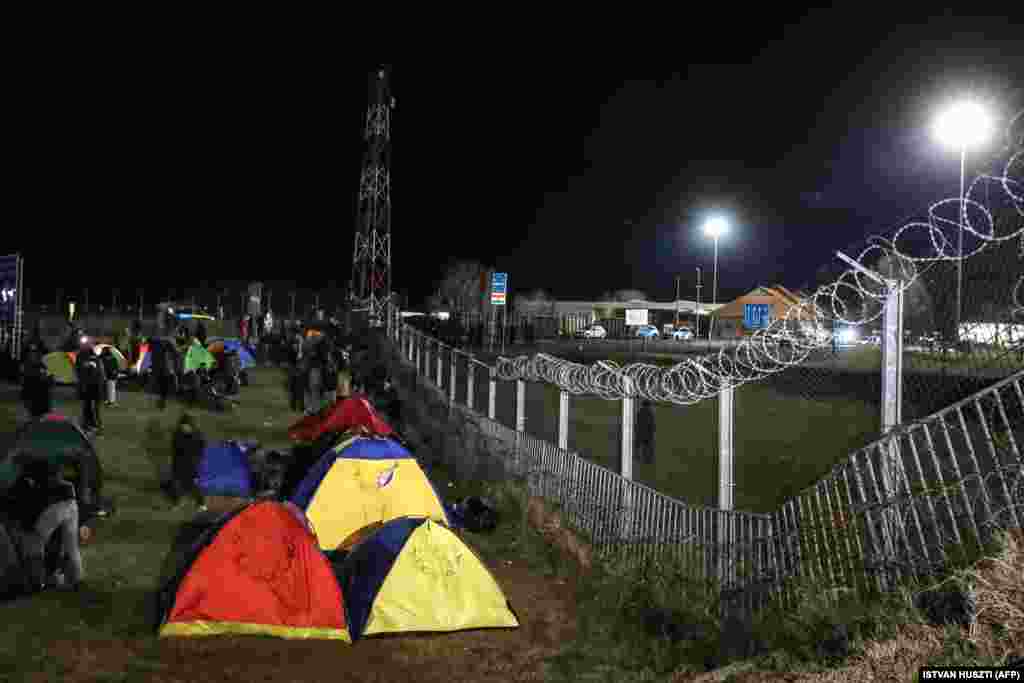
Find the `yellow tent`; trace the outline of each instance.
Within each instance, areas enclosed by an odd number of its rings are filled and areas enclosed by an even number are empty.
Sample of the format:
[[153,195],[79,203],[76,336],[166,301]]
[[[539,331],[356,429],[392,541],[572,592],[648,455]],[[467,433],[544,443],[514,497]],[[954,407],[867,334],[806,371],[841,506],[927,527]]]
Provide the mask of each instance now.
[[519,622],[495,578],[470,548],[449,529],[424,518],[406,517],[388,522],[356,546],[345,559],[341,573],[350,633],[353,639],[369,635],[414,632],[448,632],[469,629],[519,627]]
[[73,352],[56,351],[46,354],[43,358],[43,362],[47,370],[54,378],[56,382],[63,384],[75,384],[77,380],[74,364],[77,353]]
[[371,524],[410,515],[421,516],[448,523],[442,504],[430,481],[411,454],[394,440],[383,438],[356,438],[347,440],[325,454],[300,483],[291,500],[305,512],[316,532],[320,547],[325,550],[335,550],[355,532]]

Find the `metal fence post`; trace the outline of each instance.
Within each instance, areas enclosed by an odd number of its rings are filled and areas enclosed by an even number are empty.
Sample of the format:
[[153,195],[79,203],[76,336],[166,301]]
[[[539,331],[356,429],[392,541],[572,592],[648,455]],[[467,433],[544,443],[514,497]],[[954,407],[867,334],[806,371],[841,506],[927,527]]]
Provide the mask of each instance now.
[[469,353],[467,363],[467,383],[466,404],[468,409],[472,411],[474,403],[475,365],[473,355]]
[[[882,406],[881,425],[883,434],[888,434],[902,423],[902,388],[904,296],[902,282],[889,279],[883,311],[882,360]],[[896,471],[899,467],[900,459],[898,437],[894,437],[882,450],[880,469],[884,495],[882,519],[883,523],[882,536],[884,561],[893,559],[895,555],[894,537],[898,522],[896,510],[888,507],[896,492]],[[889,581],[886,570],[880,577],[886,586]]]
[[456,350],[453,348],[450,355],[451,360],[450,367],[450,377],[449,400],[451,406],[454,407],[456,400],[457,365],[457,358],[458,358]]
[[496,367],[489,367],[490,375],[489,374],[488,417],[492,421],[496,419]]
[[735,388],[731,384],[722,388],[719,392],[719,485],[718,508],[722,510],[733,510],[734,476],[734,398]]
[[568,451],[568,435],[569,413],[569,393],[564,390],[560,390],[559,395],[559,413],[558,444],[559,448],[564,451]]
[[424,361],[422,374],[424,378],[429,381],[430,379],[430,342],[428,337],[424,337],[423,344]]
[[719,516],[717,548],[719,579],[724,585],[730,577],[729,565],[730,551],[734,538],[733,519],[729,512],[733,510],[734,482],[734,411],[735,386],[728,384],[719,390],[719,491],[718,500]]
[[632,491],[630,487],[633,471],[633,454],[634,450],[635,398],[633,394],[633,383],[631,378],[625,375],[622,379],[623,385],[620,472],[623,479],[621,528],[620,537],[625,540],[630,539],[632,528]]
[[526,383],[524,379],[516,379],[516,409],[515,428],[517,432],[524,432],[526,423],[525,403]]

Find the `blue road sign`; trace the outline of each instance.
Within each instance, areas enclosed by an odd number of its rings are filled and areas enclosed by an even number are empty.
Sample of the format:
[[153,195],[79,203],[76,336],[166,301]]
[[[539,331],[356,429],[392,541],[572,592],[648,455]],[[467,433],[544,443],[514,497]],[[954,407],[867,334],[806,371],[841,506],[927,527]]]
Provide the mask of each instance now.
[[767,327],[771,321],[771,308],[770,304],[744,304],[744,326],[749,329],[759,329]]
[[494,272],[492,278],[492,293],[506,293],[506,289],[508,274],[504,273]]

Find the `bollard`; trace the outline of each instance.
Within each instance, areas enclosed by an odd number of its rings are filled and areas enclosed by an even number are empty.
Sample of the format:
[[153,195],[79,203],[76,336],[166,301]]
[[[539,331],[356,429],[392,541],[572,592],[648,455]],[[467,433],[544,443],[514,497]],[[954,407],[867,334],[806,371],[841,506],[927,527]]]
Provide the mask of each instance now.
[[475,363],[472,354],[468,355],[467,368],[467,393],[466,404],[468,409],[472,411],[474,403],[475,377]]
[[569,413],[569,393],[564,390],[560,390],[559,395],[559,416],[558,439],[558,447],[564,451],[568,451],[568,435]]
[[436,368],[436,384],[439,389],[443,389],[443,345],[438,341],[437,365]]
[[452,349],[451,355],[450,376],[449,401],[451,406],[454,406],[456,401],[457,364],[457,359],[458,357],[455,349]]

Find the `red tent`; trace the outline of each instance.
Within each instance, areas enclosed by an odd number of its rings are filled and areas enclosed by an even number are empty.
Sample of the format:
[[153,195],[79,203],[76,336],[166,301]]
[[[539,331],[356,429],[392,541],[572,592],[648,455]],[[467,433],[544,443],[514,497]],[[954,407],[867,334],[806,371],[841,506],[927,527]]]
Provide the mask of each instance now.
[[184,570],[164,587],[162,594],[170,600],[163,610],[160,636],[193,636],[253,634],[295,639],[333,639],[351,642],[346,622],[342,591],[327,559],[319,550],[316,538],[299,513],[277,502],[260,501],[224,518],[190,550]]
[[327,432],[343,432],[353,429],[361,428],[371,434],[385,437],[393,435],[393,430],[376,412],[368,400],[360,395],[340,400],[317,414],[303,418],[289,428],[289,437],[296,441],[314,441]]

